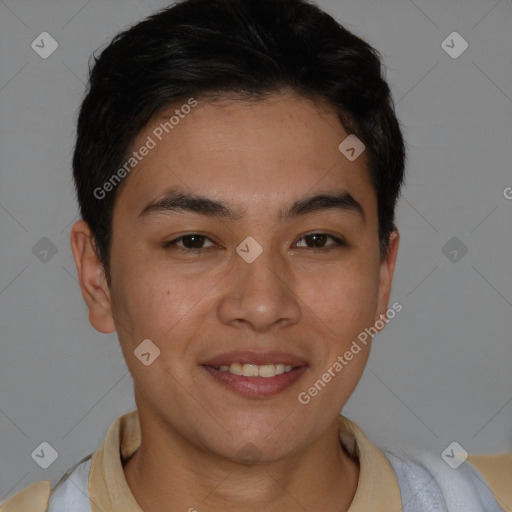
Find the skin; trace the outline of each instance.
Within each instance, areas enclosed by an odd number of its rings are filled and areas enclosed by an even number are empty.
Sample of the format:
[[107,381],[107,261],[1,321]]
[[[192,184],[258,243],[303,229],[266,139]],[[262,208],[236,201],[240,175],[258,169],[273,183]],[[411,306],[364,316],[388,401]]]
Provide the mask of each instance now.
[[[338,417],[363,373],[369,354],[370,342],[305,406],[296,399],[327,371],[339,355],[344,355],[358,334],[381,318],[387,311],[399,240],[398,232],[392,232],[387,258],[379,256],[377,198],[370,181],[365,152],[352,163],[337,148],[347,135],[334,111],[328,105],[283,92],[261,101],[202,101],[147,155],[122,185],[115,203],[111,252],[111,287],[107,286],[103,268],[93,249],[89,227],[81,220],[72,227],[71,242],[83,295],[89,309],[90,324],[103,333],[116,331],[133,380],[142,433],[142,447],[123,465],[127,482],[144,512],[184,510],[235,511],[348,510],[357,488],[359,465],[346,454],[339,441]],[[199,366],[199,362],[225,352],[250,349],[255,351],[282,350],[307,359],[308,369],[296,384],[273,397],[247,399],[220,385]],[[219,219],[191,213],[160,213],[137,218],[144,207],[172,186],[223,201],[241,213],[238,220]],[[332,209],[280,221],[277,213],[305,195],[346,190],[363,206],[365,217]],[[163,247],[164,243],[193,232],[206,236],[202,255]],[[160,348],[161,354],[149,367],[142,364],[132,352],[147,337]],[[249,235],[263,247],[263,253],[249,265],[234,250]],[[173,113],[175,106],[151,121],[138,137],[133,147],[140,147],[165,116]],[[345,240],[347,245],[338,247],[330,237],[318,245],[331,250],[313,249],[315,243],[305,235],[322,232]],[[255,465],[242,464],[237,453],[251,442],[260,457]]]

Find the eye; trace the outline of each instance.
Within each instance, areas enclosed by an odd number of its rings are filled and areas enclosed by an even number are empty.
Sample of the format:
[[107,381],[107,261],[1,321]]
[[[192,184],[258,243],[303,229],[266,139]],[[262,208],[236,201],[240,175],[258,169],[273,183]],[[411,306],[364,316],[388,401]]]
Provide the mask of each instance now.
[[[196,253],[204,252],[208,247],[203,247],[204,241],[209,240],[206,236],[195,233],[191,233],[167,242],[164,244],[164,248],[176,248],[183,251],[190,252],[198,252]],[[213,242],[211,246],[214,246]]]
[[[174,249],[185,252],[192,253],[203,253],[210,247],[216,246],[208,237],[195,233],[190,233],[179,237],[163,244],[164,248],[169,249]],[[327,251],[337,247],[345,246],[347,244],[342,240],[329,234],[316,232],[318,233],[311,233],[302,237],[296,245],[298,247],[303,247],[311,249],[317,249]],[[331,239],[334,243],[326,246],[327,239]],[[306,241],[306,246],[299,244],[302,240]],[[203,246],[206,241],[210,242],[210,246]]]
[[[304,240],[313,244],[313,247],[306,247],[308,248],[326,250],[339,246],[344,246],[347,244],[342,240],[329,234],[323,233],[311,233],[302,237],[299,241]],[[329,239],[334,240],[334,244],[328,245],[326,248],[325,243]],[[296,244],[299,246],[299,243]]]

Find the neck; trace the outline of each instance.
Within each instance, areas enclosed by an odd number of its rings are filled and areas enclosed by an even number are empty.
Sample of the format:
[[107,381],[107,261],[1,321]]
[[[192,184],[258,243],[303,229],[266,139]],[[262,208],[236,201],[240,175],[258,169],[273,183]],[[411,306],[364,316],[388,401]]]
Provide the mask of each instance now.
[[284,511],[317,510],[344,512],[348,510],[356,491],[359,474],[359,465],[344,451],[339,440],[338,420],[334,421],[326,433],[307,448],[285,459],[273,462],[245,465],[222,458],[191,444],[175,432],[164,432],[155,427],[153,422],[151,428],[141,419],[141,446],[124,465],[124,471],[127,482],[136,500],[145,512],[203,511],[224,512],[238,511],[253,512],[269,509]]

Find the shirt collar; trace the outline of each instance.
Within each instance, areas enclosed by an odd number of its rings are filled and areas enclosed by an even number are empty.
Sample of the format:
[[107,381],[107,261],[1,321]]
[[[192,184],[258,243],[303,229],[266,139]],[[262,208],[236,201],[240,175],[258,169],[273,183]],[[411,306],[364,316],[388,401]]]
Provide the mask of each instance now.
[[[141,445],[141,435],[138,411],[135,410],[116,419],[109,429],[103,444],[97,452],[93,455],[89,479],[89,496],[93,512],[113,512],[121,510],[125,512],[143,512],[137,503],[125,479],[123,468],[123,461],[130,457]],[[359,460],[360,472],[357,490],[348,512],[366,512],[374,509],[383,512],[395,512],[402,507],[397,479],[391,466],[382,452],[369,441],[361,429],[354,422],[341,415],[339,421],[341,442],[350,454]]]

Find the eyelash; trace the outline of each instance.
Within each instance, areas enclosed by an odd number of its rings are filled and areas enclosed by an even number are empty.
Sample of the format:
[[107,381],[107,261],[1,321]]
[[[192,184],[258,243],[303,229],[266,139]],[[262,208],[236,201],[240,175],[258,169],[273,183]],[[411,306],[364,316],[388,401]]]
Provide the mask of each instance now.
[[[181,236],[173,240],[164,243],[163,245],[164,249],[169,249],[177,250],[181,252],[201,254],[207,251],[210,247],[205,247],[193,249],[189,248],[185,248],[177,245],[177,243],[183,240],[184,238],[196,236],[211,241],[208,237],[197,233],[190,233]],[[299,240],[316,235],[323,235],[335,242],[334,246],[322,247],[305,247],[308,249],[325,252],[348,245],[343,240],[329,234],[320,232],[313,232],[302,236]]]

